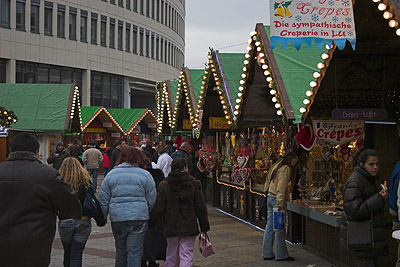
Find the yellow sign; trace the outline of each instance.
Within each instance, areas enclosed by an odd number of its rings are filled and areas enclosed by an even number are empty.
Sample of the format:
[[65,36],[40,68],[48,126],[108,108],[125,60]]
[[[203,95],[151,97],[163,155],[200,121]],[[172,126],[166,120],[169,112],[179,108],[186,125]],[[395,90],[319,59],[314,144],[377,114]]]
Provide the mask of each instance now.
[[227,120],[225,118],[221,117],[209,117],[209,129],[229,129],[230,127]]
[[184,119],[183,122],[183,129],[186,130],[191,130],[192,128],[192,124],[191,126],[190,120]]
[[82,132],[87,133],[105,133],[106,131],[106,129],[102,128],[87,128]]

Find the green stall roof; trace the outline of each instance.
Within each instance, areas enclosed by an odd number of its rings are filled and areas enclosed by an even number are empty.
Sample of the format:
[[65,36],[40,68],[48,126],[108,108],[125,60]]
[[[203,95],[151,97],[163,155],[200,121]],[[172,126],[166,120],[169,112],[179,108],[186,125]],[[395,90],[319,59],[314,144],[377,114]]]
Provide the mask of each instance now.
[[[280,43],[272,50],[275,57],[285,88],[295,116],[294,123],[300,123],[302,115],[300,108],[305,106],[302,101],[309,98],[305,94],[307,90],[312,90],[309,83],[316,80],[313,76],[313,72],[321,72],[317,67],[317,64],[324,61],[321,57],[322,53],[327,53],[328,49],[323,45],[322,51],[318,49],[314,41],[313,41],[309,50],[304,42],[298,51],[290,42],[285,51],[281,43]],[[269,39],[270,39],[270,26],[264,26],[266,32]]]
[[[114,119],[120,126],[126,134],[129,134],[132,129],[145,117],[148,112],[150,112],[151,113],[149,109],[107,109],[107,110]],[[154,117],[155,123],[156,121]]]
[[177,98],[178,86],[179,81],[175,80],[174,81],[170,81],[171,85],[171,90],[173,103],[172,103],[175,108]]
[[193,88],[193,91],[195,98],[193,101],[197,101],[199,97],[201,89],[203,77],[205,73],[205,69],[189,69]]
[[70,113],[73,94],[73,89],[71,84],[0,84],[0,104],[8,109],[13,110],[18,118],[18,122],[11,125],[11,129],[20,130],[25,130],[49,132],[63,132],[68,130],[69,120],[69,116],[68,111]]
[[229,89],[233,102],[231,103],[233,110],[235,105],[238,96],[239,89],[240,84],[241,76],[243,72],[243,62],[246,58],[244,53],[218,53],[224,73],[224,77],[228,85]]
[[82,107],[84,106],[80,107],[81,111],[81,115],[82,123],[81,127],[82,127],[86,126],[91,118],[100,110],[104,108],[100,106],[94,106],[86,107],[88,106]]

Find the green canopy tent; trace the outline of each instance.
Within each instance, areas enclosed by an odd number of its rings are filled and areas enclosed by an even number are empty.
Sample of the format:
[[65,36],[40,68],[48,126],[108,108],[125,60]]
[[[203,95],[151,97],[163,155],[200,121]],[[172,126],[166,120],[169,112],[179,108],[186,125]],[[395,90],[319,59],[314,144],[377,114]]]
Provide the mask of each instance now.
[[[108,112],[115,120],[122,129],[126,135],[133,133],[143,133],[148,134],[155,133],[156,128],[157,124],[157,120],[152,112],[148,109],[107,109]],[[139,124],[142,127],[138,128]]]

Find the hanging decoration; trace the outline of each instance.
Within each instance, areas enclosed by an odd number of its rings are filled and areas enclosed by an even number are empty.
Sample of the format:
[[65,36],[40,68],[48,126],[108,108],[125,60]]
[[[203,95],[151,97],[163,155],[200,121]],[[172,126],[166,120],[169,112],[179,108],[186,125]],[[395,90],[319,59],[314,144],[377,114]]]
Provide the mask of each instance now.
[[11,127],[9,126],[13,123],[15,123],[18,121],[18,117],[14,114],[14,111],[6,109],[5,107],[1,106],[0,107],[0,126],[2,126],[6,128]]

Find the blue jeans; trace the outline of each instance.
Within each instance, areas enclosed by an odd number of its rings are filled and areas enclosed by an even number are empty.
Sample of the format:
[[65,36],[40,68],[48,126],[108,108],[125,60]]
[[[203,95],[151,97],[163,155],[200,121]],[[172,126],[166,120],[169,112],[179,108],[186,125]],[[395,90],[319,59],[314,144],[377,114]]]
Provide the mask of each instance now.
[[104,171],[104,175],[103,173],[104,177],[106,177],[107,173],[109,172],[109,168],[107,167],[103,167]]
[[82,254],[89,236],[91,232],[91,224],[90,220],[80,219],[82,220],[63,220],[59,222],[59,233],[64,249],[64,266],[78,267],[82,267]]
[[98,169],[87,169],[88,172],[92,179],[94,192],[96,192],[97,188],[97,181],[98,173]]
[[280,232],[273,232],[273,208],[276,207],[276,198],[268,196],[267,201],[267,222],[264,234],[263,244],[262,251],[262,256],[265,258],[269,258],[274,257],[273,248],[274,240],[275,242],[275,259],[284,259],[288,257],[288,253],[285,240],[285,235],[284,231]]
[[136,221],[113,222],[111,223],[113,235],[114,235],[116,250],[116,258],[115,267],[134,267],[141,266],[142,257],[143,253],[143,245],[146,232],[148,228],[148,220],[134,220]]

